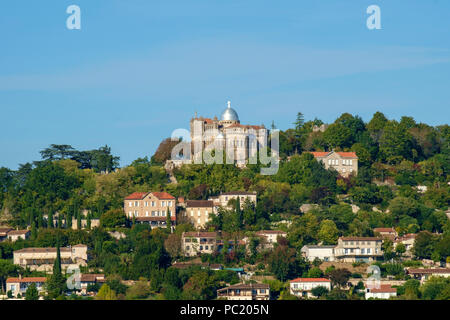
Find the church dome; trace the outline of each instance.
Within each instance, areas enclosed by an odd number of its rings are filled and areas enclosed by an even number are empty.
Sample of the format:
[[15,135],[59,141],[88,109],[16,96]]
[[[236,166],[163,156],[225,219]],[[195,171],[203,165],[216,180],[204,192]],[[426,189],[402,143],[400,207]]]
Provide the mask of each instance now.
[[239,118],[237,113],[232,107],[231,109],[231,104],[229,100],[227,109],[224,110],[221,115],[221,121],[239,121]]

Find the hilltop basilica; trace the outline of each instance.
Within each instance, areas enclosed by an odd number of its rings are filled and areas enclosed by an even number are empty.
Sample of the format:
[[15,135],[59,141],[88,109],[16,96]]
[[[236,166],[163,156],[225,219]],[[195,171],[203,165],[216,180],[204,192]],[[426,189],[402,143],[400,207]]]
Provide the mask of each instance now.
[[[172,163],[176,166],[186,163],[202,163],[203,151],[212,149],[225,151],[228,158],[234,159],[232,163],[239,167],[245,167],[250,157],[257,156],[257,151],[267,146],[268,131],[263,125],[259,126],[255,125],[245,125],[241,124],[237,113],[231,106],[231,102],[229,101],[226,109],[221,113],[220,120],[215,116],[213,119],[209,118],[197,117],[197,113],[190,121],[191,155],[182,160],[172,159]],[[226,163],[226,158],[222,163]]]

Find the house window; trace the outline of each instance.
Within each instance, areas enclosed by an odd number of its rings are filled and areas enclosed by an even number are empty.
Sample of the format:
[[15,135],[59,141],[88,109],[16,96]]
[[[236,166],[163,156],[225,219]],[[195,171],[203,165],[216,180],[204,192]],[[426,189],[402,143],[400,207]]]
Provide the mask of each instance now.
[[370,254],[371,253],[371,249],[369,248],[367,248],[367,254]]
[[139,202],[137,200],[135,203],[135,207],[138,207],[139,206]]
[[200,224],[201,223],[201,219],[199,218],[198,217],[197,223]]
[[365,254],[365,249],[363,247],[361,250],[361,254]]
[[191,248],[188,246],[186,246],[186,250],[189,250]]
[[350,160],[350,165],[352,165],[352,160]]
[[165,201],[162,201],[161,204],[163,208],[165,205]]
[[129,207],[132,207],[132,202],[129,202]]
[[198,217],[202,216],[201,215],[200,209],[198,209]]
[[200,246],[200,250],[203,250],[203,246]]
[[208,246],[205,246],[205,250],[208,250],[209,249]]
[[168,206],[171,207],[172,205],[172,201],[168,201]]
[[146,217],[150,216],[149,215],[149,213],[150,212],[146,211]]
[[151,203],[152,208],[153,207],[155,207],[155,202],[153,200]]
[[193,209],[192,211],[191,209],[191,217],[193,217],[194,213]]

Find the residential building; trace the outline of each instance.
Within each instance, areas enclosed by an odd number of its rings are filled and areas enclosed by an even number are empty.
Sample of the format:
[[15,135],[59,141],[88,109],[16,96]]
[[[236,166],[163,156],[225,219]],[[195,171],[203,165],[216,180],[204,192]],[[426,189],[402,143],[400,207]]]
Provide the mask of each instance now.
[[423,283],[429,279],[431,277],[446,277],[444,278],[450,277],[450,268],[409,268],[405,271],[414,278],[420,280],[421,283]]
[[166,192],[136,192],[124,198],[124,212],[130,220],[134,218],[137,223],[146,223],[150,224],[152,228],[159,227],[166,227],[167,217],[166,219],[167,212],[169,212],[173,225],[176,221],[176,201],[175,197]]
[[100,284],[100,285],[107,281],[104,274],[81,274],[80,279],[81,289],[81,293],[83,294],[87,294],[88,292],[88,287],[91,285]]
[[251,202],[256,206],[257,200],[257,193],[255,192],[237,191],[232,191],[234,192],[229,192],[223,193],[218,196],[214,197],[210,197],[209,200],[214,201],[215,206],[221,206],[221,207],[230,209],[231,208],[228,204],[230,200],[235,200],[239,198],[240,204],[240,208],[243,209],[245,202],[247,199]]
[[381,285],[372,288],[370,287],[366,287],[365,294],[365,299],[373,298],[374,299],[390,299],[388,298],[393,297],[397,296],[397,290],[396,288],[392,288],[391,285],[385,285],[381,284]]
[[233,250],[237,244],[238,245],[245,246],[246,242],[242,239],[234,239],[228,234],[220,232],[202,232],[198,231],[196,232],[184,232],[182,235],[182,248],[185,256],[196,256],[200,254],[211,254],[217,251],[219,252],[226,246],[229,251]]
[[414,245],[414,244],[417,234],[409,233],[395,239],[394,244],[394,248],[396,248],[399,243],[402,243],[405,247],[406,250],[405,253],[406,256],[412,256],[412,251],[411,251]]
[[398,235],[394,228],[374,228],[373,230],[376,236],[377,235],[378,235],[385,239],[388,239],[394,241]]
[[44,285],[46,281],[46,277],[26,277],[22,278],[20,274],[18,278],[8,278],[6,281],[6,292],[11,291],[12,295],[15,297],[17,297],[19,293],[22,297],[25,295],[26,291],[31,284],[35,284],[38,291],[40,293],[44,291]]
[[334,261],[335,259],[335,247],[337,246],[331,245],[306,245],[301,248],[301,252],[304,258],[305,257],[308,261],[312,262],[316,259],[327,262],[328,261]]
[[253,283],[251,284],[245,284],[241,283],[243,284],[238,284],[229,286],[225,288],[217,290],[217,296],[219,299],[236,300],[270,300],[270,289],[268,284]]
[[[44,271],[51,272],[53,269],[53,265],[57,255],[57,248],[24,248],[13,252],[13,258],[14,264],[18,265],[24,268],[30,268],[30,270]],[[66,247],[60,248],[61,263],[62,269],[66,269],[69,267],[86,266],[88,261],[87,246],[79,244],[71,247]]]
[[352,174],[357,176],[358,170],[358,158],[355,152],[338,152],[333,151],[329,152],[310,152],[317,160],[323,162],[325,169],[329,169],[332,168],[338,172],[341,176],[346,177]]
[[25,240],[29,238],[31,234],[31,231],[29,230],[12,230],[7,233],[7,238],[13,242],[14,242],[20,239]]
[[183,215],[193,224],[195,228],[199,229],[203,229],[211,217],[211,214],[215,214],[216,210],[213,201],[203,200],[186,200],[186,209]]
[[374,237],[341,237],[338,239],[338,243],[335,249],[335,257],[338,261],[345,262],[354,262],[359,261],[368,262],[376,260],[383,255],[381,246],[382,244],[382,238]]
[[8,232],[9,232],[14,229],[8,227],[0,227],[0,241],[3,241],[7,239],[8,237]]
[[284,237],[285,238],[287,237],[287,233],[283,231],[277,230],[263,230],[261,231],[256,231],[255,235],[264,239],[264,249],[269,249],[273,248],[275,243],[277,243],[277,239],[280,237]]
[[185,256],[195,256],[199,254],[208,253],[206,254],[211,254],[217,250],[217,246],[220,241],[221,240],[217,240],[218,236],[217,232],[184,232],[182,235],[182,248]]
[[323,287],[330,291],[331,289],[331,280],[324,278],[298,278],[290,281],[290,293],[293,295],[304,298],[310,298],[315,297],[311,292],[311,290],[317,287]]

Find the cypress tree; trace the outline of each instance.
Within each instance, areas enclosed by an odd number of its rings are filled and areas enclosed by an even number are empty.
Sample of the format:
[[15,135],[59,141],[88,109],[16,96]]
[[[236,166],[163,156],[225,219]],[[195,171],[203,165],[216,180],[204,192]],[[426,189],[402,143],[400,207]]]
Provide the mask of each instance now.
[[34,241],[37,237],[37,233],[36,224],[33,220],[32,224],[31,233],[31,237]]
[[169,208],[167,208],[166,219],[166,227],[168,228],[169,232],[171,232],[171,228],[172,224],[171,219],[170,212]]
[[38,229],[39,229],[43,228],[44,224],[42,212],[40,210],[38,217]]
[[53,212],[51,209],[48,215],[48,220],[47,227],[49,228],[53,228]]
[[59,239],[57,239],[56,253],[57,253],[56,260],[55,258],[53,269],[53,274],[49,278],[47,282],[47,288],[48,294],[51,299],[55,299],[60,296],[63,292],[66,287],[65,281],[66,282],[65,278],[62,273],[61,263],[60,248]]
[[86,221],[87,225],[87,229],[90,230],[91,228],[91,213],[88,213],[87,218],[87,223]]
[[77,229],[79,230],[83,229],[82,228],[81,214],[78,210],[77,215]]

